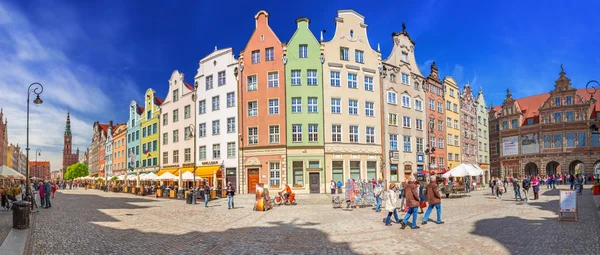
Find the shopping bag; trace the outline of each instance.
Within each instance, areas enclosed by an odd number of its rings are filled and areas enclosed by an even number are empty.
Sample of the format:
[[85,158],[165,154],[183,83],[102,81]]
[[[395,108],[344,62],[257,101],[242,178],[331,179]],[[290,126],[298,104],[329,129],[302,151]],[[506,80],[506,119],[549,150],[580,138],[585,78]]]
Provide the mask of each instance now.
[[420,204],[420,207],[423,208],[427,207],[427,206],[426,202],[424,202]]

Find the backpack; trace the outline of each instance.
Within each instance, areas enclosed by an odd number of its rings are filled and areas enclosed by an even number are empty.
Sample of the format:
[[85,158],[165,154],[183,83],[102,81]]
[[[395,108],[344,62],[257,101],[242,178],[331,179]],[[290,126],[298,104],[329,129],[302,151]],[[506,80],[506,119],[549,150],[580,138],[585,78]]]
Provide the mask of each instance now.
[[528,179],[524,179],[522,184],[524,189],[529,189],[530,187],[530,181]]

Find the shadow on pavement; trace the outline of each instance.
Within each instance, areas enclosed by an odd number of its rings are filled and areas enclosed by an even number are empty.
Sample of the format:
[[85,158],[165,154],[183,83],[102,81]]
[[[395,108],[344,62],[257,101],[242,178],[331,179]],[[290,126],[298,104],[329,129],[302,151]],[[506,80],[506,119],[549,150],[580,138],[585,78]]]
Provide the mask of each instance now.
[[[332,242],[327,234],[311,227],[319,223],[306,222],[296,219],[289,223],[278,221],[268,222],[270,226],[230,228],[223,224],[223,230],[201,232],[196,230],[185,234],[169,234],[152,224],[147,227],[140,227],[141,230],[128,228],[124,229],[102,226],[97,222],[120,222],[102,211],[106,209],[116,209],[123,210],[123,217],[132,217],[141,224],[149,219],[128,209],[152,208],[156,200],[131,197],[114,197],[106,198],[95,195],[62,193],[52,208],[44,210],[38,215],[30,254],[68,253],[79,254],[355,254],[347,242]],[[163,218],[169,228],[178,228],[177,218],[185,215],[183,209]],[[198,221],[198,226],[211,223],[212,229],[220,223]],[[179,223],[181,228],[193,229],[203,229],[200,227],[190,227]],[[88,199],[89,203],[80,203]],[[211,221],[208,216],[205,221]]]

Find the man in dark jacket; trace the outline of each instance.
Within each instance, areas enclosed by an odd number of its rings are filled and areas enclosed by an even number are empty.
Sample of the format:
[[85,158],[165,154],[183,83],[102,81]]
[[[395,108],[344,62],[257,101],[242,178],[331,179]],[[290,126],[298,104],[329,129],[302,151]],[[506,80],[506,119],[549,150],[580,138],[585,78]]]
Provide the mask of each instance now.
[[45,202],[46,208],[50,208],[51,207],[51,203],[50,198],[52,190],[52,183],[48,181],[44,184]]
[[235,188],[233,187],[231,182],[228,182],[227,189],[228,207],[228,209],[230,209],[234,208],[234,198],[233,198],[235,194]]
[[441,221],[441,198],[437,182],[435,176],[430,176],[430,183],[426,187],[427,200],[429,204],[426,212],[424,216],[422,224],[427,224],[430,214],[435,206],[437,214],[437,219],[436,224],[442,224],[445,222]]
[[522,183],[523,190],[525,199],[525,201],[528,201],[528,191],[531,186],[531,183],[528,177],[524,176]]
[[415,184],[416,180],[414,176],[410,176],[409,181],[405,188],[406,204],[408,210],[402,222],[401,221],[402,226],[401,229],[403,229],[407,226],[407,222],[411,215],[413,215],[411,228],[416,229],[421,228],[417,224],[418,210],[420,198],[417,186]]

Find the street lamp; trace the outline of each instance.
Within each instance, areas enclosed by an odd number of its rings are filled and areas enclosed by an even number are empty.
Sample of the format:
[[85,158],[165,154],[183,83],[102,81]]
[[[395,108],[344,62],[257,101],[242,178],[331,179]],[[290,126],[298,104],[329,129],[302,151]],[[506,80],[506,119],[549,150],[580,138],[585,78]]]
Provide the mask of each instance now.
[[30,84],[28,88],[27,104],[26,139],[26,151],[27,157],[26,172],[26,194],[25,201],[31,201],[30,185],[29,172],[29,149],[30,151],[29,144],[29,107],[30,97],[33,93],[37,96],[32,102],[37,105],[44,103],[43,102],[39,95],[43,92],[43,86],[39,83],[35,82]]
[[[193,181],[192,200],[192,204],[196,204],[196,192],[197,188],[196,181],[197,155],[197,151],[195,130],[196,120],[197,115],[195,112],[194,117],[194,123],[189,125],[189,132],[188,137],[189,137],[193,139],[194,155],[193,163],[194,161],[193,176]],[[195,83],[194,90],[194,94],[192,94],[192,100],[194,103],[195,110],[197,108],[196,107],[195,103],[197,99],[197,91],[198,85],[199,84]]]
[[432,155],[435,151],[435,147],[430,147],[429,143],[427,146],[427,150],[426,148],[425,153],[428,157],[428,171],[431,171],[431,153]]

